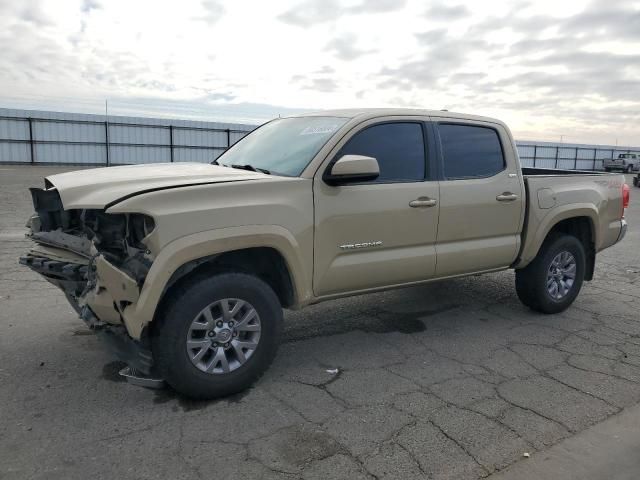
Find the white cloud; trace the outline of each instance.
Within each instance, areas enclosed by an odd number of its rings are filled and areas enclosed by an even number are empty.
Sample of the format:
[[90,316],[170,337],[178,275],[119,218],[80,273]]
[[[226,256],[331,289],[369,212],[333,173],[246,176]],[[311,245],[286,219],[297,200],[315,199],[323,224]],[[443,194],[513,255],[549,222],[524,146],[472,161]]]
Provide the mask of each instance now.
[[640,144],[640,3],[605,0],[561,2],[554,0],[520,1],[372,0],[316,0],[256,2],[252,0],[184,0],[178,3],[147,0],[0,0],[0,106],[64,109],[101,112],[106,97],[114,113],[233,118],[234,107],[238,118],[257,121],[293,110],[339,107],[402,106],[449,109],[495,116],[509,122],[517,135],[548,138],[562,134],[574,140]]

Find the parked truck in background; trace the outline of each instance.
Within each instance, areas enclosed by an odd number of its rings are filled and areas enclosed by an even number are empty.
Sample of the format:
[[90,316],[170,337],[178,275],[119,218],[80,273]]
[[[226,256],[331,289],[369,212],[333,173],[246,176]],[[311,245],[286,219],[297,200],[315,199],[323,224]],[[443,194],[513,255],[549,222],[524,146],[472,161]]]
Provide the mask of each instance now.
[[515,268],[516,294],[527,307],[547,315],[563,311],[576,299],[584,280],[592,280],[597,253],[621,240],[627,231],[624,216],[630,193],[621,174],[521,168],[512,135],[502,122],[489,118],[438,111],[373,109],[329,111],[272,120],[242,139],[211,165],[186,163],[123,166],[47,176],[44,189],[31,189],[36,214],[29,219],[30,237],[37,245],[19,260],[61,289],[83,320],[116,347],[117,355],[143,375],[164,379],[175,389],[190,397],[211,398],[238,392],[254,383],[273,361],[281,335],[284,308],[296,309],[329,299],[469,275]]
[[633,153],[623,153],[619,154],[617,158],[607,159],[604,160],[603,163],[605,171],[609,172],[615,170],[619,170],[627,173],[631,173],[635,170],[638,170],[640,167],[640,155]]

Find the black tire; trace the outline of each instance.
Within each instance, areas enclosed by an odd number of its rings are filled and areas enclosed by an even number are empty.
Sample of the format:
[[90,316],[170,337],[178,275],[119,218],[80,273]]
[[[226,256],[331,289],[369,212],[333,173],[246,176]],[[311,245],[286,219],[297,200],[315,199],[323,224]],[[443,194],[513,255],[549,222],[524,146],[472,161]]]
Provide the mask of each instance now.
[[[586,264],[586,257],[583,245],[576,237],[564,234],[552,234],[546,239],[536,257],[531,263],[524,268],[516,271],[516,292],[522,303],[535,311],[547,314],[561,313],[571,305],[579,293],[584,279]],[[576,270],[574,282],[565,296],[560,299],[554,299],[547,289],[548,274],[553,260],[562,252],[568,252],[575,258]]]
[[633,178],[633,185],[637,187],[639,187],[640,185],[640,175]]
[[[271,287],[257,277],[242,273],[223,273],[212,276],[197,276],[175,287],[168,293],[169,297],[163,303],[163,309],[155,320],[152,329],[151,341],[154,360],[158,372],[167,383],[177,391],[191,398],[198,399],[211,399],[234,394],[246,389],[258,380],[271,364],[277,352],[282,330],[283,316],[280,302]],[[257,346],[246,362],[230,372],[213,374],[202,371],[195,366],[190,359],[186,343],[192,321],[209,305],[218,300],[227,298],[243,300],[251,304],[259,316],[261,331]]]
[[626,169],[626,173],[631,174],[633,170],[633,165],[628,165]]
[[605,167],[605,171],[607,172],[611,172],[612,171],[611,168]]

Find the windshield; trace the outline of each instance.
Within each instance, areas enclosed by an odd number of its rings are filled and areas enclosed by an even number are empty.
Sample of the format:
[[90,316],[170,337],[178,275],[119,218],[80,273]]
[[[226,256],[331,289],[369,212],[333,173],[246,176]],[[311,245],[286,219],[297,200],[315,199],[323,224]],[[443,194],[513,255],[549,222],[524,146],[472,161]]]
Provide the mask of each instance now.
[[311,116],[307,117],[287,118],[274,120],[255,130],[235,144],[216,160],[221,165],[230,166],[249,165],[255,169],[263,169],[275,174],[298,176],[322,147],[339,128],[347,122],[348,118]]
[[621,154],[620,153],[619,158],[632,158],[632,155],[630,154]]

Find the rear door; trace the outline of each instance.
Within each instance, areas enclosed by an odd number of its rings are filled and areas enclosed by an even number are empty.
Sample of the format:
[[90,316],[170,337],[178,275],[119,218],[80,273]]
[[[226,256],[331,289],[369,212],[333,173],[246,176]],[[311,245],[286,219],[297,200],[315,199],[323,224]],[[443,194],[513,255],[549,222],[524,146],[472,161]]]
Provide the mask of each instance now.
[[[426,147],[427,130],[425,122],[399,118],[392,121],[371,120],[357,127],[340,142],[317,173],[314,182],[315,223],[314,260],[314,291],[317,297],[370,289],[428,279],[434,275],[436,263],[435,247],[438,215],[438,182],[431,180],[427,164],[428,152],[435,157],[435,152]],[[337,159],[346,154],[367,155],[377,159],[380,167],[380,175],[376,180],[337,186],[326,185],[321,176]]]
[[440,165],[440,215],[437,240],[437,277],[496,269],[509,266],[515,259],[519,249],[524,209],[524,187],[519,165],[510,137],[505,128],[498,124],[487,122],[438,119],[434,124],[438,141]]

